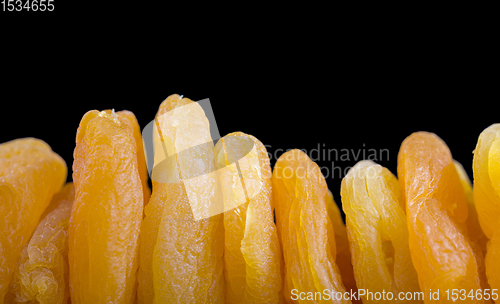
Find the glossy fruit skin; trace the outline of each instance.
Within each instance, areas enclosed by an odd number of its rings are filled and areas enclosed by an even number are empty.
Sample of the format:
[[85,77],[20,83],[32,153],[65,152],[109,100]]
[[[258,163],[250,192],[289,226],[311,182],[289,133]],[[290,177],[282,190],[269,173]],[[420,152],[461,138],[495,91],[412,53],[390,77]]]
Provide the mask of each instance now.
[[[425,303],[447,303],[445,291],[455,289],[476,290],[482,287],[480,279],[480,262],[473,249],[466,234],[466,221],[468,213],[467,200],[457,172],[454,166],[450,151],[444,142],[436,134],[425,132],[417,132],[412,134],[403,141],[398,156],[398,175],[402,191],[405,198],[410,247],[413,263],[418,274],[420,288],[426,296]],[[440,301],[429,300],[428,294],[431,289],[435,291],[440,290]],[[483,303],[482,300],[474,299],[468,303]]]
[[481,252],[481,254],[484,258],[486,251],[486,246],[488,239],[481,228],[476,207],[474,200],[472,186],[471,182],[464,168],[458,161],[455,160],[453,161],[461,183],[465,193],[468,205],[468,215],[466,223],[467,229],[468,234],[471,241],[473,241]]
[[33,303],[56,304],[69,303],[69,281],[68,248],[67,240],[69,219],[74,198],[74,188],[73,183],[67,183],[61,191],[55,194],[49,206],[44,213],[28,244],[23,248],[6,298],[8,303]]
[[500,124],[493,124],[482,132],[479,137],[477,145],[474,151],[473,167],[474,181],[473,195],[476,206],[480,224],[484,232],[489,239],[487,246],[486,258],[486,272],[489,284],[492,289],[500,289],[500,274],[498,270],[500,266],[500,230],[499,226],[500,204]]
[[500,124],[493,124],[482,132],[478,139],[477,145],[474,151],[473,165],[474,183],[473,194],[480,223],[483,230],[487,237],[491,239],[497,226],[500,213],[500,192],[498,188],[495,184],[498,180],[498,168],[499,166],[497,156],[498,147],[500,144]]
[[[224,200],[232,200],[227,203],[233,205],[240,180],[239,172],[227,166],[238,160],[239,166],[243,176],[248,177],[243,180],[246,190],[247,202],[224,213],[225,248],[224,253],[225,266],[224,271],[226,282],[226,303],[260,303],[264,304],[279,303],[283,301],[282,284],[280,269],[281,256],[276,225],[275,227],[272,205],[272,184],[271,179],[272,173],[266,147],[254,137],[240,132],[236,132],[227,135],[219,140],[214,149],[214,155],[217,168],[229,169],[222,172],[220,177],[222,189],[225,194]],[[246,155],[239,155],[245,150],[240,146],[252,142],[255,148]],[[258,184],[258,193],[253,193],[251,188],[254,184]],[[243,163],[246,159],[242,160],[244,156],[250,158],[249,162]],[[256,159],[255,164],[250,162]]]
[[[333,195],[329,190],[326,199],[328,214],[332,224],[335,236],[336,252],[332,252],[332,256],[335,256],[335,260],[340,272],[345,289],[350,293],[351,289],[353,294],[357,294],[358,290],[356,285],[349,246],[349,242],[346,228],[343,221],[339,208],[334,200]],[[353,303],[362,303],[362,301],[356,299],[351,299]]]
[[[326,288],[330,291],[345,293],[345,289],[333,253],[336,252],[335,245],[335,237],[332,224],[329,218],[325,198],[328,192],[327,185],[319,167],[301,150],[294,149],[282,154],[276,163],[272,178],[276,209],[276,219],[280,241],[285,262],[284,273],[284,292],[286,303],[293,303],[292,297],[296,298],[291,291],[295,289],[299,292],[323,292]],[[344,297],[339,301],[322,297],[325,303],[349,303],[352,302]],[[319,299],[302,301],[297,298],[297,303],[320,303]]]
[[[343,208],[346,215],[346,224],[356,281],[359,288],[376,292],[392,292],[395,297],[392,302],[397,303],[414,302],[400,299],[396,296],[401,292],[419,292],[417,274],[412,263],[408,239],[408,228],[399,185],[395,176],[387,169],[369,160],[365,160],[357,163],[347,174],[342,181],[341,189]],[[375,303],[380,302],[366,296],[362,299],[364,303]]]
[[55,153],[51,149],[45,142],[34,138],[23,138],[0,144],[0,212],[1,216],[0,221],[0,303],[4,303],[4,297],[6,293],[22,249],[28,242],[39,221],[40,217],[50,202],[53,195],[60,190],[66,180],[67,168],[63,159]]
[[467,235],[469,239],[469,243],[476,255],[481,285],[483,290],[487,289],[491,289],[487,279],[485,262],[485,257],[487,250],[488,239],[481,228],[476,207],[474,200],[471,182],[464,168],[458,161],[454,160],[453,162],[460,179],[463,189],[465,193],[468,205],[468,216],[466,222]]
[[[153,170],[153,191],[150,201],[146,207],[146,214],[141,231],[141,237],[144,241],[141,245],[141,263],[139,271],[138,303],[224,303],[223,253],[224,247],[224,228],[221,214],[198,220],[194,218],[193,211],[213,204],[216,181],[209,172],[214,172],[213,143],[210,137],[208,122],[201,107],[196,104],[190,108],[193,112],[184,111],[180,106],[191,104],[191,100],[172,94],[161,104],[156,118],[158,130],[162,133],[154,135],[155,149],[163,145],[167,145],[172,157],[167,159],[167,165],[162,165],[155,152],[155,166]],[[194,186],[198,203],[193,208],[184,183],[189,182],[182,177],[197,170],[202,173],[200,178],[203,182]],[[197,147],[186,156],[177,154],[193,146]],[[163,115],[173,115],[174,124],[162,119]],[[196,146],[208,142],[213,145]]]
[[136,295],[136,275],[138,264],[139,234],[143,211],[143,190],[138,169],[136,145],[131,127],[117,115],[93,110],[84,114],[77,132],[73,168],[73,178],[75,189],[75,197],[69,227],[69,260],[72,303],[133,303]]

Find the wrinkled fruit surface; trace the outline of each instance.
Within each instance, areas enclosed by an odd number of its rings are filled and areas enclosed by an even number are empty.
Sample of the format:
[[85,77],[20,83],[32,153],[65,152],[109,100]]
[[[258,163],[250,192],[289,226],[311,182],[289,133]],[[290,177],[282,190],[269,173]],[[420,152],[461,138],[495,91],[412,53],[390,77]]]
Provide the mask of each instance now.
[[69,227],[69,260],[72,303],[133,303],[136,295],[136,273],[138,265],[139,233],[143,210],[143,190],[138,167],[136,144],[131,126],[124,118],[114,113],[99,112],[94,110],[86,113],[81,120],[77,133],[73,167],[73,178],[75,189],[75,197]]
[[[333,195],[329,190],[326,199],[328,214],[332,224],[335,236],[335,245],[336,252],[332,252],[332,256],[336,256],[336,263],[339,268],[343,283],[347,292],[351,292],[353,295],[358,293],[351,259],[351,255],[349,247],[349,242],[346,228],[343,221],[339,208],[334,200]],[[352,299],[352,303],[362,303],[362,300]]]
[[[266,149],[262,143],[252,136],[238,132],[229,134],[219,140],[214,150],[214,154],[217,168],[227,169],[220,172],[221,185],[224,196],[224,203],[235,205],[235,201],[242,199],[247,202],[224,213],[225,247],[224,251],[226,287],[226,303],[256,303],[269,304],[283,302],[282,283],[280,271],[280,250],[276,225],[275,227],[272,205],[272,188],[270,163]],[[246,155],[241,154],[248,150],[241,146],[253,144],[254,148]],[[229,167],[237,161],[243,181],[236,167]],[[239,187],[242,183],[246,188]]]
[[472,186],[471,182],[464,168],[458,161],[454,160],[454,164],[459,177],[467,199],[468,207],[468,215],[466,223],[468,233],[470,240],[476,244],[478,248],[477,249],[481,251],[481,255],[483,258],[486,252],[486,247],[488,240],[481,227],[480,224],[476,207],[474,200]]
[[[188,111],[181,106],[193,103],[187,98],[181,99],[179,95],[171,95],[160,106],[157,116],[158,133],[152,137],[155,143],[155,165],[153,171],[153,191],[146,209],[141,231],[141,262],[139,273],[138,303],[224,303],[223,251],[224,247],[224,235],[222,214],[195,220],[193,213],[206,214],[210,211],[202,209],[212,206],[217,181],[210,172],[214,171],[213,143],[211,139],[208,122],[201,107],[197,104]],[[198,183],[190,188],[190,198],[184,183],[190,183],[185,176],[196,176]],[[169,157],[157,158],[157,152],[164,148],[170,150]],[[170,115],[169,120],[164,120],[164,114]],[[177,153],[189,149],[189,153],[183,154]]]
[[[375,292],[391,291],[395,296],[402,292],[419,292],[417,274],[412,263],[408,241],[408,230],[404,208],[404,204],[396,177],[387,169],[366,159],[357,163],[342,180],[341,189],[343,208],[346,215],[346,224],[350,247],[353,258],[354,271],[358,287]],[[380,302],[366,296],[362,299],[364,303],[373,303]],[[395,303],[410,302],[396,297]]]
[[26,245],[39,222],[40,217],[48,205],[54,194],[60,190],[66,180],[67,168],[64,160],[55,153],[51,149],[45,142],[32,138],[23,138],[0,144],[0,272],[0,303],[4,303],[4,297],[6,293],[22,249]]
[[34,303],[55,304],[68,303],[70,294],[69,289],[68,248],[67,240],[69,220],[74,199],[74,187],[72,183],[68,183],[61,191],[55,194],[49,206],[44,213],[28,244],[22,250],[7,296],[8,302],[17,303]]
[[[458,174],[455,168],[451,154],[445,143],[436,134],[425,132],[417,132],[412,134],[403,141],[398,156],[398,174],[402,192],[405,198],[406,210],[409,232],[409,242],[413,263],[418,274],[419,286],[426,296],[425,303],[446,303],[446,290],[463,289],[467,291],[480,289],[482,285],[480,278],[480,261],[466,234],[466,221],[468,214],[468,208],[466,196]],[[430,289],[440,291],[440,300],[430,300],[428,294]],[[476,298],[468,303],[484,303]]]
[[485,255],[487,251],[487,247],[488,239],[481,228],[473,195],[472,186],[471,182],[464,168],[458,161],[454,160],[453,162],[466,196],[468,207],[468,216],[466,222],[467,234],[469,238],[469,243],[474,251],[477,260],[479,275],[482,288],[490,290],[490,286],[488,283],[485,262]]
[[490,240],[488,244],[486,258],[486,271],[489,283],[492,289],[500,289],[500,228],[499,224],[500,214],[500,124],[494,124],[487,128],[480,134],[474,154],[473,166],[474,180],[474,187],[473,194],[481,226],[486,235]]
[[[121,122],[128,124],[128,128],[132,130],[132,133],[135,141],[137,152],[138,169],[142,184],[144,199],[144,206],[148,203],[151,193],[151,191],[148,185],[148,175],[145,156],[144,147],[141,131],[137,120],[135,116],[132,112],[125,110],[121,111],[115,113],[119,118]],[[105,110],[105,113],[112,114],[113,110]]]
[[[328,192],[327,185],[319,167],[302,151],[296,149],[285,152],[277,161],[273,173],[272,181],[275,198],[276,218],[279,235],[285,262],[284,273],[284,292],[286,303],[292,303],[292,288],[300,292],[323,292],[326,288],[330,291],[344,293],[345,289],[335,259],[335,237],[332,224],[329,218],[325,199]],[[343,299],[339,301],[323,297],[324,302],[337,303],[349,303],[352,301]],[[312,299],[303,303],[319,303],[319,300]]]

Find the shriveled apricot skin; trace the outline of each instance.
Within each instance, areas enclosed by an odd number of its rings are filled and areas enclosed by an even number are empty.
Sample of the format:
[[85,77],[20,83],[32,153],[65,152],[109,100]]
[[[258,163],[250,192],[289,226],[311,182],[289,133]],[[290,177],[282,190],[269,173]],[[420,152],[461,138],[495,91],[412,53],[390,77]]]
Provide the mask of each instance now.
[[468,216],[466,222],[467,234],[469,238],[469,242],[476,255],[482,289],[491,289],[486,276],[485,255],[486,255],[488,239],[481,228],[476,207],[473,196],[472,184],[464,168],[458,161],[454,160],[454,164],[467,199],[468,207]]
[[220,215],[197,221],[189,214],[190,208],[185,189],[182,185],[166,184],[167,197],[158,231],[158,237],[153,253],[153,263],[154,303],[224,303],[223,290],[224,286],[223,271],[223,225]]
[[83,117],[77,132],[73,169],[73,179],[75,187],[75,197],[69,227],[69,260],[72,303],[133,303],[136,295],[136,275],[138,264],[139,234],[143,211],[143,192],[138,167],[136,146],[132,131],[128,125],[120,120],[118,115],[94,110],[86,113]]
[[[332,256],[335,256],[336,263],[339,268],[343,283],[347,292],[351,292],[357,295],[358,288],[357,288],[352,265],[347,231],[341,216],[339,208],[334,200],[333,195],[329,190],[325,199],[327,204],[328,214],[332,224],[335,236],[335,245],[336,252],[332,252]],[[351,299],[353,303],[362,303],[362,301],[356,298]]]
[[[226,280],[226,303],[256,303],[269,304],[283,302],[282,283],[280,271],[280,260],[281,256],[276,225],[275,227],[272,205],[272,188],[270,163],[266,149],[262,143],[254,137],[240,132],[236,132],[227,135],[219,140],[214,149],[214,154],[217,168],[223,168],[241,158],[240,151],[245,150],[240,147],[242,142],[253,142],[255,149],[247,154],[248,157],[257,157],[258,165],[257,169],[240,166],[242,171],[254,170],[255,178],[260,180],[262,184],[258,193],[249,200],[248,196],[252,180],[246,179],[247,195],[248,199],[246,203],[224,213],[225,247],[224,255],[225,265],[224,272]],[[221,179],[222,191],[226,192],[228,198],[232,198],[236,187],[235,185],[240,179],[237,171],[226,171]]]
[[[131,129],[133,136],[135,140],[137,152],[138,168],[142,184],[144,197],[144,206],[148,203],[151,193],[148,183],[148,175],[145,156],[144,147],[141,130],[135,115],[131,111],[123,110],[116,113],[120,121],[129,125],[129,129]],[[106,113],[111,114],[113,110],[105,110]]]
[[495,174],[497,174],[499,160],[495,158],[494,152],[500,143],[500,124],[493,124],[482,132],[479,137],[474,153],[473,165],[474,183],[473,194],[480,223],[483,230],[487,237],[491,239],[498,224],[498,220],[500,217],[500,194],[497,187],[495,190],[494,180]]
[[67,168],[63,159],[51,150],[45,142],[32,138],[23,138],[0,144],[0,278],[0,303],[4,303],[4,297],[6,293],[22,249],[26,244],[38,224],[40,217],[49,204],[53,194],[60,190],[66,180]]
[[148,303],[154,303],[154,290],[152,262],[153,254],[157,241],[158,231],[163,212],[164,203],[167,201],[168,189],[165,184],[152,181],[153,189],[149,202],[145,207],[145,216],[141,226],[140,238],[141,242],[140,247],[140,261],[138,273],[138,289],[137,296],[139,304]]
[[[181,159],[175,152],[180,152],[184,148],[211,141],[207,119],[196,115],[201,113],[199,107],[195,109],[197,114],[177,117],[179,125],[162,125],[158,128],[164,132],[161,136],[161,141],[173,148],[175,156],[165,168],[175,168],[171,170],[163,170],[157,161],[157,157],[155,153],[155,166],[153,170],[153,191],[150,201],[146,207],[146,215],[141,232],[141,262],[139,273],[138,303],[224,303],[223,253],[224,237],[222,214],[195,221],[183,178],[182,162],[200,165],[191,169],[196,170],[214,171],[213,147],[203,146],[190,151],[196,157],[189,162],[185,159]],[[157,116],[159,122],[162,115],[192,101],[177,95],[171,95],[161,104]],[[206,179],[204,185],[196,185],[203,190],[200,196],[207,206],[212,199],[215,180]],[[191,124],[198,128],[196,132],[180,127],[187,124]],[[156,174],[165,178],[162,183],[155,181]],[[159,138],[153,139],[159,142]]]
[[481,226],[487,237],[490,239],[487,245],[486,260],[486,272],[489,283],[492,289],[500,289],[500,225],[499,225],[500,211],[500,124],[494,124],[487,128],[480,134],[474,154],[473,166],[474,182],[473,194]]
[[[399,187],[396,177],[387,169],[369,160],[365,160],[357,163],[342,180],[341,190],[343,209],[346,214],[346,223],[355,276],[359,288],[376,292],[392,292],[395,296],[402,292],[419,292],[419,288],[416,271],[412,263],[408,239],[408,230],[405,213],[402,207]],[[377,303],[374,299],[363,297],[363,303]],[[393,303],[405,303],[410,301],[400,299],[396,296]]]
[[67,233],[71,209],[74,199],[74,188],[73,183],[68,183],[61,191],[55,194],[41,221],[35,230],[29,242],[23,249],[6,298],[8,303],[34,303],[55,304],[68,303],[70,294],[69,289],[69,279]]
[[[300,292],[322,292],[326,289],[332,292],[346,293],[333,253],[336,252],[335,245],[335,237],[332,224],[329,218],[325,199],[328,191],[326,182],[317,164],[311,161],[304,152],[295,149],[285,152],[277,161],[273,173],[272,181],[276,207],[276,218],[279,235],[285,262],[284,273],[284,292],[286,303],[292,303],[293,288]],[[349,299],[336,300],[323,298],[323,302],[336,303],[352,303]],[[307,300],[303,303],[321,303],[317,300]]]
[[500,287],[500,276],[498,272],[500,265],[499,259],[500,255],[500,233],[498,230],[494,232],[493,236],[489,242],[488,242],[486,258],[485,259],[486,269],[486,273],[490,287],[498,290]]
[[484,257],[486,250],[486,246],[488,239],[481,228],[479,220],[476,206],[474,201],[472,185],[470,180],[464,168],[458,161],[454,160],[454,164],[460,179],[463,188],[467,199],[468,207],[468,215],[466,223],[467,227],[468,234],[470,238],[477,246],[480,251],[482,256]]
[[[425,303],[441,303],[452,302],[451,297],[448,302],[445,291],[455,289],[476,290],[482,287],[480,279],[480,265],[467,236],[464,232],[468,213],[467,200],[449,150],[445,143],[436,134],[425,132],[417,132],[412,134],[403,141],[398,156],[398,175],[402,191],[405,198],[410,247],[413,263],[418,274],[420,288],[425,293]],[[440,301],[430,300],[428,296],[430,289],[434,291],[440,290]],[[484,303],[476,298],[468,303]]]
[[[140,260],[138,272],[138,282],[137,301],[139,304],[148,303],[146,304],[155,303],[155,298],[153,272],[153,256],[155,247],[157,243],[159,225],[160,225],[163,213],[164,205],[167,199],[169,188],[163,179],[160,183],[152,177],[152,191],[150,199],[144,210],[145,216],[142,222],[140,236],[141,241],[140,248]],[[163,139],[156,131],[154,138],[155,149],[162,150],[162,145]],[[169,102],[163,101],[156,116],[157,117],[166,112],[165,107],[171,104]],[[174,101],[179,100],[179,95],[174,95],[166,99]],[[155,152],[155,157],[154,168],[161,164]],[[167,174],[167,170],[160,168],[162,176]],[[157,169],[152,172],[159,171]]]

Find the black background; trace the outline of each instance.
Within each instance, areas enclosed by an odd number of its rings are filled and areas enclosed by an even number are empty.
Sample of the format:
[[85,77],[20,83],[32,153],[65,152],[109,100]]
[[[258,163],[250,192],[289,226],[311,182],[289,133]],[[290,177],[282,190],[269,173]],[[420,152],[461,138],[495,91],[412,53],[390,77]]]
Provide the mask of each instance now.
[[[472,179],[472,152],[481,131],[493,123],[500,122],[498,107],[498,67],[490,39],[473,31],[447,30],[445,35],[435,29],[424,33],[414,29],[404,33],[378,33],[367,28],[357,31],[356,35],[336,32],[333,28],[321,27],[325,32],[286,30],[279,26],[275,30],[226,32],[232,27],[227,23],[222,31],[201,27],[189,28],[193,18],[172,18],[167,14],[153,26],[148,23],[148,18],[139,19],[121,15],[114,20],[111,15],[98,16],[89,11],[76,16],[74,8],[68,8],[56,1],[56,11],[52,14],[1,14],[2,30],[0,101],[0,143],[22,137],[36,137],[44,140],[71,165],[77,127],[85,111],[96,109],[130,110],[136,115],[142,128],[153,119],[160,103],[170,94],[179,93],[193,100],[210,99],[220,134],[241,131],[255,136],[268,146],[274,166],[277,149],[301,148],[310,151],[319,145],[324,149],[389,149],[389,158],[378,161],[396,174],[398,146],[412,132],[423,130],[436,133],[448,144],[455,159],[462,163]],[[328,186],[339,204],[341,176],[327,177]],[[320,166],[332,167],[331,162],[344,169],[356,163],[351,154],[351,161],[329,159],[317,161]]]

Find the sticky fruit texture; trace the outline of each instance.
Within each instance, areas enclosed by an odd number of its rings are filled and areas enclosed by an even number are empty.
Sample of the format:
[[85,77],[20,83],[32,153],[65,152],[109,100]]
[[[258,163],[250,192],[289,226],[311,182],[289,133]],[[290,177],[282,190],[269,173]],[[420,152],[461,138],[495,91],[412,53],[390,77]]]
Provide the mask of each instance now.
[[77,132],[73,168],[73,178],[75,189],[75,197],[69,227],[69,261],[72,303],[133,303],[136,293],[136,273],[138,265],[139,234],[143,211],[143,190],[138,169],[136,145],[132,128],[123,118],[115,113],[109,113],[93,110],[84,114]]
[[481,256],[484,257],[486,250],[486,246],[488,239],[481,228],[473,196],[472,184],[464,168],[458,161],[454,160],[454,164],[458,174],[463,188],[466,196],[468,208],[468,215],[466,223],[467,229],[468,234],[471,241],[473,241],[481,252]]
[[[355,278],[359,288],[376,292],[392,292],[395,296],[402,292],[419,292],[417,274],[412,263],[408,239],[408,229],[400,191],[397,179],[389,170],[369,160],[365,160],[357,163],[342,180],[341,189],[343,208],[346,215],[346,224],[350,247],[352,254]],[[373,303],[380,302],[366,296],[362,299],[364,303]],[[392,302],[399,303],[410,302],[396,297]]]
[[[280,271],[280,263],[281,255],[272,206],[272,188],[270,163],[266,149],[262,143],[254,137],[240,132],[235,132],[227,135],[219,140],[214,149],[214,154],[217,169],[228,169],[219,171],[222,190],[224,194],[224,204],[236,205],[240,199],[246,202],[224,213],[225,248],[224,252],[226,288],[226,303],[259,303],[266,304],[283,302],[282,283]],[[242,180],[236,166],[236,161],[241,172]],[[234,168],[229,166],[235,164]]]
[[[124,110],[116,112],[116,114],[120,119],[120,121],[129,125],[133,132],[133,136],[136,144],[137,152],[138,169],[141,180],[143,191],[144,198],[143,200],[145,206],[148,203],[151,193],[148,183],[148,175],[145,156],[144,150],[144,146],[141,132],[140,127],[136,118],[134,114],[131,111]],[[105,110],[105,113],[112,114],[113,110]]]
[[473,194],[481,226],[489,240],[487,247],[486,260],[486,272],[491,289],[500,289],[500,250],[500,227],[499,223],[500,215],[500,124],[493,124],[482,132],[479,137],[474,153],[473,165],[474,183]]
[[63,159],[55,153],[51,149],[45,142],[34,138],[23,138],[0,144],[0,278],[0,303],[4,303],[4,297],[6,293],[22,249],[28,242],[39,221],[40,217],[50,202],[53,195],[60,190],[66,180],[67,168]]
[[[224,235],[222,214],[196,220],[194,216],[194,211],[204,214],[203,208],[208,208],[215,203],[216,183],[215,174],[209,174],[215,171],[213,152],[213,143],[210,136],[209,123],[201,107],[187,98],[182,98],[178,95],[171,95],[161,104],[156,117],[157,131],[153,136],[155,147],[155,163],[152,176],[153,190],[150,201],[145,209],[145,217],[141,230],[141,241],[138,296],[138,303],[224,303],[223,251],[224,247]],[[196,185],[190,185],[188,176],[196,180]],[[163,158],[159,156],[162,150],[167,150]],[[185,184],[192,186],[188,190]],[[189,190],[192,196],[188,198]]]
[[463,166],[457,161],[453,160],[454,165],[460,179],[461,184],[466,196],[468,208],[468,216],[466,222],[467,234],[469,238],[469,242],[476,256],[477,260],[479,275],[482,289],[490,289],[488,282],[486,273],[485,258],[488,239],[481,228],[474,200],[471,182]]
[[[346,291],[357,295],[358,290],[356,285],[351,258],[347,233],[339,208],[334,200],[332,193],[329,190],[325,199],[327,204],[328,215],[332,223],[335,236],[336,252],[332,252],[332,256],[336,256],[336,263],[338,266]],[[358,297],[351,299],[353,303],[362,303],[362,301],[356,299]]]
[[[418,274],[419,284],[425,296],[425,303],[453,302],[447,301],[445,290],[464,289],[467,293],[481,288],[479,261],[465,233],[466,220],[468,213],[467,200],[449,150],[445,143],[436,134],[425,132],[417,132],[412,134],[403,141],[398,156],[398,175],[406,206],[406,212],[408,224],[410,249],[413,263]],[[429,289],[440,292],[439,301],[429,299]],[[476,297],[469,299],[469,303],[484,303]]]
[[[345,290],[335,258],[336,248],[333,227],[328,214],[325,198],[328,192],[326,182],[318,166],[302,151],[295,149],[282,154],[276,163],[272,178],[275,201],[277,227],[285,262],[284,273],[284,292],[286,303],[294,303],[297,293],[323,293],[325,289],[335,293],[340,292],[344,296]],[[336,300],[325,296],[320,299],[307,300],[303,303],[352,303],[347,299]],[[297,298],[298,303],[303,302]]]
[[61,191],[54,195],[50,204],[44,213],[28,244],[22,250],[6,299],[12,303],[37,303],[54,304],[69,303],[69,288],[68,247],[67,241],[69,220],[74,199],[74,188],[73,183],[68,183]]

